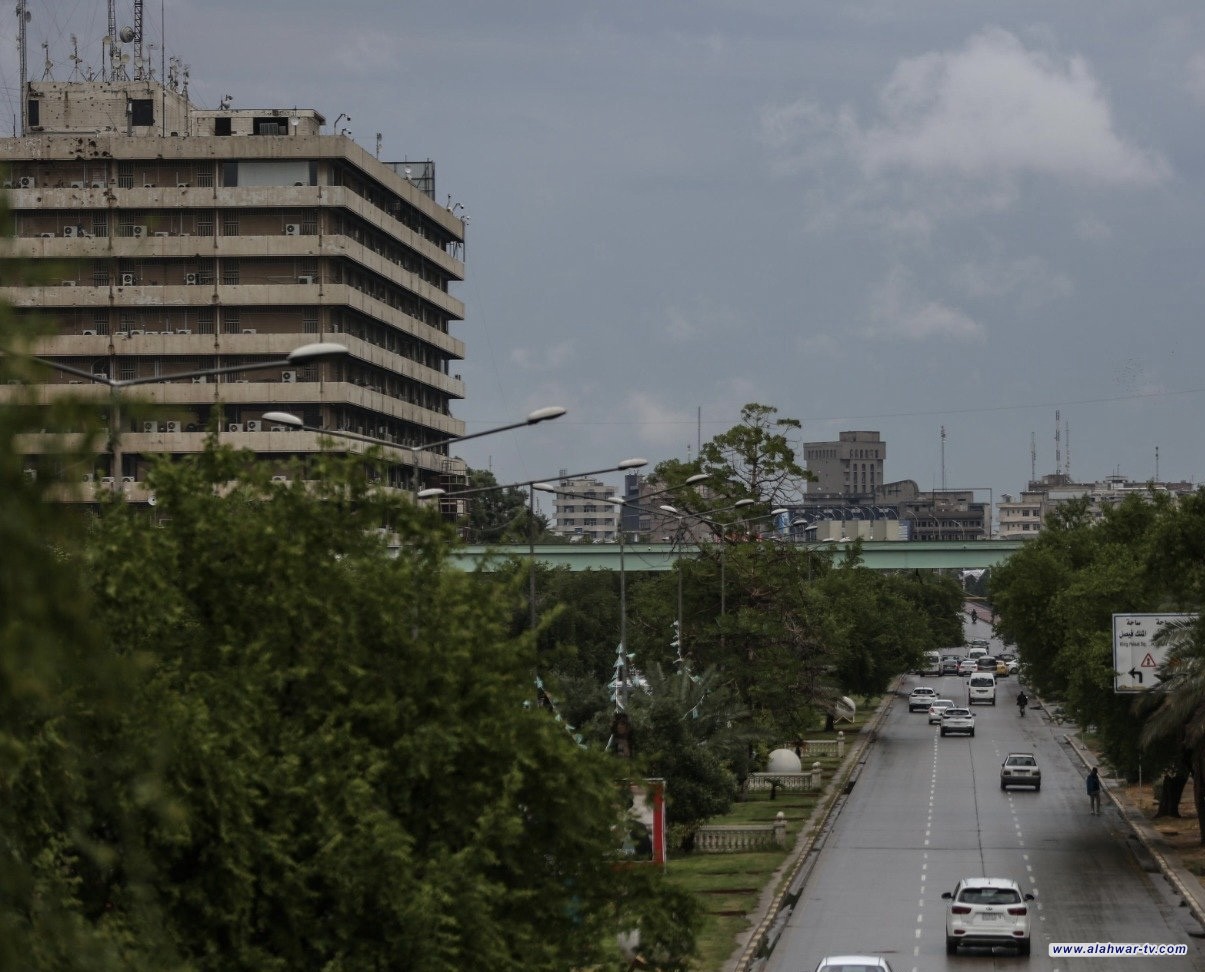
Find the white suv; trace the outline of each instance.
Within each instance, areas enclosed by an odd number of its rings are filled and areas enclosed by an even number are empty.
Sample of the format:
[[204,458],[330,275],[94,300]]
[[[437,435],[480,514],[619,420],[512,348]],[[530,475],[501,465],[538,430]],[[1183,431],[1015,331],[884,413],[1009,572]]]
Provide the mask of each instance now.
[[944,892],[941,897],[949,902],[946,920],[946,951],[948,955],[955,954],[960,944],[988,947],[1003,945],[1015,947],[1020,956],[1030,955],[1030,920],[1028,902],[1034,900],[1034,894],[1022,892],[1017,882],[1006,878],[969,877],[959,881],[953,892]]
[[931,687],[921,686],[913,689],[909,697],[909,711],[928,711],[929,707],[933,700],[937,698],[937,692]]

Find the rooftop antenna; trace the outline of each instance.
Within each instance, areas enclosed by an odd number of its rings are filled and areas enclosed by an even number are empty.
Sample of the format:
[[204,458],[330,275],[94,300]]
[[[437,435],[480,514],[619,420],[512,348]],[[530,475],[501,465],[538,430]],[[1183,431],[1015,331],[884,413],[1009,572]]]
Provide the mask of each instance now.
[[143,35],[143,0],[134,0],[134,14],[133,39],[135,43],[135,80],[144,80],[144,66],[146,62],[144,58]]
[[1036,482],[1036,443],[1034,434],[1031,430],[1031,443],[1030,447],[1031,469],[1031,473],[1030,482]]
[[74,34],[70,35],[72,50],[70,58],[74,66],[70,78],[71,81],[80,81],[84,80],[84,76],[81,70],[81,66],[83,59],[78,53],[78,37]]
[[375,157],[379,160],[381,155],[382,141],[383,136],[381,132],[376,132],[376,148]]
[[1062,474],[1061,432],[1060,431],[1060,411],[1056,409],[1055,418],[1055,474]]
[[20,134],[25,135],[28,119],[27,112],[28,100],[26,91],[28,79],[27,56],[27,25],[31,16],[26,9],[26,0],[17,0],[16,13],[18,20],[18,42],[20,66],[20,95],[19,99],[21,108]]
[[1155,445],[1155,473],[1154,480],[1157,484],[1159,481],[1159,446]]
[[109,46],[110,58],[109,71],[104,80],[116,80],[113,60],[117,55],[117,37],[115,0],[108,0],[107,7],[108,20],[107,41]]
[[941,491],[944,492],[946,487],[945,445],[947,434],[943,424],[940,428],[940,457],[941,461],[940,476]]
[[49,45],[46,40],[41,43],[44,53],[44,72],[41,80],[45,81],[52,80],[52,69],[54,65],[49,56]]
[[1065,460],[1065,471],[1069,479],[1071,475],[1071,446],[1069,424],[1069,419],[1064,424],[1064,438]]

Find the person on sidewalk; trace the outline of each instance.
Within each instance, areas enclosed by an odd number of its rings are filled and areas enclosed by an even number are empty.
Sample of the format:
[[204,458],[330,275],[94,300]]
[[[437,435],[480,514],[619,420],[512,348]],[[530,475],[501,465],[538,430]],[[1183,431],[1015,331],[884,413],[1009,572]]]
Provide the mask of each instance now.
[[1092,767],[1086,781],[1086,788],[1090,803],[1090,812],[1095,815],[1099,815],[1101,804],[1101,784],[1097,767]]

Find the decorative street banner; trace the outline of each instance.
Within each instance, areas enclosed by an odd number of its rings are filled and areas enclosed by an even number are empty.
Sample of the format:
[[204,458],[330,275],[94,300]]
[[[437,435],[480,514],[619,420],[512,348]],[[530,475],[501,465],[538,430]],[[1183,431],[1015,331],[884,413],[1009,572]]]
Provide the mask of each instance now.
[[1113,614],[1113,661],[1115,672],[1115,693],[1138,693],[1150,690],[1159,686],[1158,671],[1165,661],[1170,645],[1154,643],[1156,636],[1169,624],[1195,620],[1196,615],[1191,613],[1168,613],[1164,614]]

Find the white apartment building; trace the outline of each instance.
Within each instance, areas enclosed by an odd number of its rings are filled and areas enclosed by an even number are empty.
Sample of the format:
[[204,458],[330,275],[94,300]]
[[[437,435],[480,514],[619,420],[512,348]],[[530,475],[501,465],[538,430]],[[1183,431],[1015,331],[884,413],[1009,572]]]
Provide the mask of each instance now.
[[607,501],[616,490],[599,480],[590,478],[568,478],[557,481],[554,502],[554,524],[550,529],[555,533],[574,541],[587,542],[607,542],[617,539],[619,524],[619,506]]
[[[218,423],[222,441],[253,451],[284,470],[324,449],[319,432],[293,430],[262,419],[265,412],[286,411],[310,426],[380,439],[391,465],[381,476],[398,488],[458,481],[465,470],[443,447],[423,448],[464,433],[451,408],[465,393],[454,365],[464,357],[464,344],[451,333],[465,311],[451,287],[463,278],[464,221],[436,200],[433,162],[382,162],[344,135],[324,133],[324,116],[305,108],[199,110],[177,88],[154,79],[69,82],[31,81],[24,86],[23,134],[0,141],[12,230],[0,257],[8,267],[0,293],[21,318],[52,323],[54,332],[33,342],[30,352],[93,375],[116,379],[156,377],[159,381],[126,392],[119,420],[120,450],[79,471],[81,484],[93,477],[137,502],[147,500],[142,482],[151,454],[184,455],[201,451],[210,422]],[[173,380],[172,374],[283,359],[291,350],[314,342],[337,342],[350,352],[341,359],[266,372],[253,370],[207,379]],[[108,387],[47,370],[44,395],[84,395],[112,420]],[[54,457],[35,442],[27,458],[31,473]],[[366,445],[339,439],[339,450],[362,451]],[[10,272],[18,262],[32,272]]]
[[1092,483],[1076,483],[1065,474],[1050,474],[1030,483],[1017,499],[1005,493],[997,505],[999,520],[999,537],[1003,539],[1024,539],[1034,537],[1042,530],[1046,517],[1059,507],[1073,500],[1086,497],[1089,501],[1089,514],[1099,521],[1107,507],[1117,505],[1130,495],[1149,497],[1154,494],[1163,494],[1175,497],[1194,492],[1197,487],[1189,482],[1160,482],[1127,480],[1124,476],[1116,475]]

